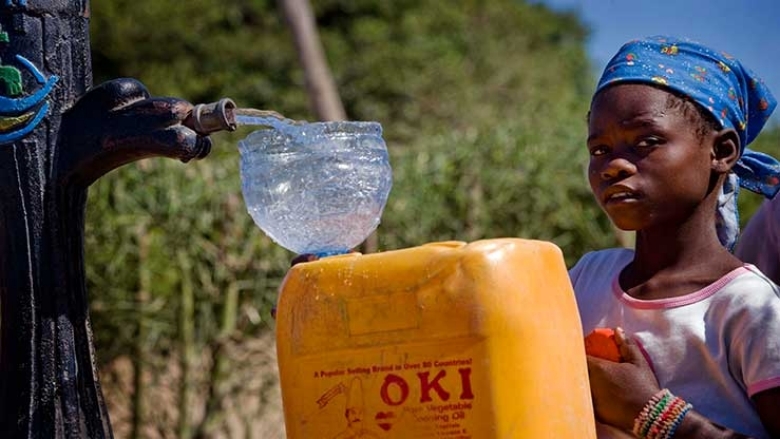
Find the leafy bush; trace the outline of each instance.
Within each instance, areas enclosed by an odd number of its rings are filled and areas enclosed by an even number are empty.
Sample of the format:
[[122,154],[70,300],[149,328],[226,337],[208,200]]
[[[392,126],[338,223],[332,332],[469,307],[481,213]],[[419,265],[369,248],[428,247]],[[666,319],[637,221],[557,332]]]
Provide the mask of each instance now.
[[[585,178],[584,118],[593,77],[583,48],[586,31],[576,17],[517,1],[435,0],[426,1],[324,0],[314,4],[326,52],[350,118],[382,122],[395,171],[394,186],[378,234],[382,251],[434,241],[513,236],[553,241],[563,248],[570,263],[587,250],[616,244],[615,235],[589,195]],[[140,322],[147,326],[144,342],[167,350],[174,344],[180,288],[191,277],[196,295],[196,341],[204,344],[218,335],[226,291],[239,291],[237,331],[254,331],[266,328],[269,307],[292,255],[276,246],[253,225],[241,200],[236,142],[250,131],[245,129],[235,135],[216,134],[214,153],[202,162],[187,165],[155,159],[119,170],[93,185],[88,206],[87,259],[98,352],[102,359],[127,351]],[[156,95],[173,95],[199,102],[230,96],[241,106],[276,110],[292,118],[307,119],[306,98],[294,48],[272,1],[245,0],[228,3],[198,0],[184,4],[154,0],[106,0],[93,6],[92,39],[96,82],[119,76],[137,77]]]

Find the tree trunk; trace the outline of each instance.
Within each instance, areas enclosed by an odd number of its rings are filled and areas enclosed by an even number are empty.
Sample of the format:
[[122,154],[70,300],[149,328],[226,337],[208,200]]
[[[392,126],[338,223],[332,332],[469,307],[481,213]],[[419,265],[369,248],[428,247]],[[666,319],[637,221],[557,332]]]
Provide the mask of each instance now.
[[328,65],[317,30],[316,23],[308,0],[280,0],[285,18],[291,31],[300,61],[304,72],[307,91],[311,107],[318,120],[346,120],[346,115],[338,91]]
[[[318,120],[329,121],[346,119],[346,114],[335,83],[327,62],[317,30],[316,23],[308,0],[280,0],[285,17],[292,33],[300,62],[304,71],[307,90],[311,107]],[[375,231],[363,242],[362,249],[363,253],[371,253],[378,250],[378,238]]]

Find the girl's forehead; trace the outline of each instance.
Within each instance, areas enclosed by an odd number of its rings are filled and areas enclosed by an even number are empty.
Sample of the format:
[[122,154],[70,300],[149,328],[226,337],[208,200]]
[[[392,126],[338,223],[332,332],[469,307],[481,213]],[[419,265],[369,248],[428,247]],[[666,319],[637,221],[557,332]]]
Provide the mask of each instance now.
[[672,94],[659,88],[643,84],[620,84],[603,89],[594,96],[590,109],[589,122],[595,122],[594,118],[632,118],[645,116],[650,117],[662,115],[671,116],[674,112],[669,111],[669,100],[675,98]]

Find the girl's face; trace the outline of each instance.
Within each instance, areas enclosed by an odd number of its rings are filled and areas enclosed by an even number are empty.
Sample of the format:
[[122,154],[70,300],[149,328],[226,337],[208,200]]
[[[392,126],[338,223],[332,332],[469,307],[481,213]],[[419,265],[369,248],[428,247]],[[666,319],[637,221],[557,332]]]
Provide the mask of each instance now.
[[592,103],[589,124],[588,148],[590,153],[589,180],[594,196],[616,226],[624,230],[640,230],[655,226],[677,226],[690,217],[712,189],[712,149],[686,118],[680,109],[669,109],[667,103],[670,94],[652,86],[636,84],[622,84],[609,87],[598,94]]

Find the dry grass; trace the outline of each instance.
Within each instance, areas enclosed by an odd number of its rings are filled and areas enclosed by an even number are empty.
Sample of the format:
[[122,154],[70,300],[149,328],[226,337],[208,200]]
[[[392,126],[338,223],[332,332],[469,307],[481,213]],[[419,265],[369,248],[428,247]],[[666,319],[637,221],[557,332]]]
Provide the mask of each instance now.
[[[223,395],[218,402],[219,411],[213,415],[211,424],[200,429],[200,439],[285,439],[285,433],[273,333],[269,332],[258,338],[234,340],[227,343],[224,351],[229,361],[229,372],[219,388]],[[181,371],[177,357],[155,358],[148,366],[144,379],[147,386],[143,426],[139,436],[145,439],[159,439],[178,438],[177,427],[179,421],[178,400]],[[130,437],[132,426],[133,367],[130,358],[125,356],[117,359],[101,370],[101,379],[115,437],[121,439]],[[212,353],[204,350],[192,372],[195,390],[193,400],[190,404],[193,432],[203,422],[209,390],[208,377],[212,362]]]

